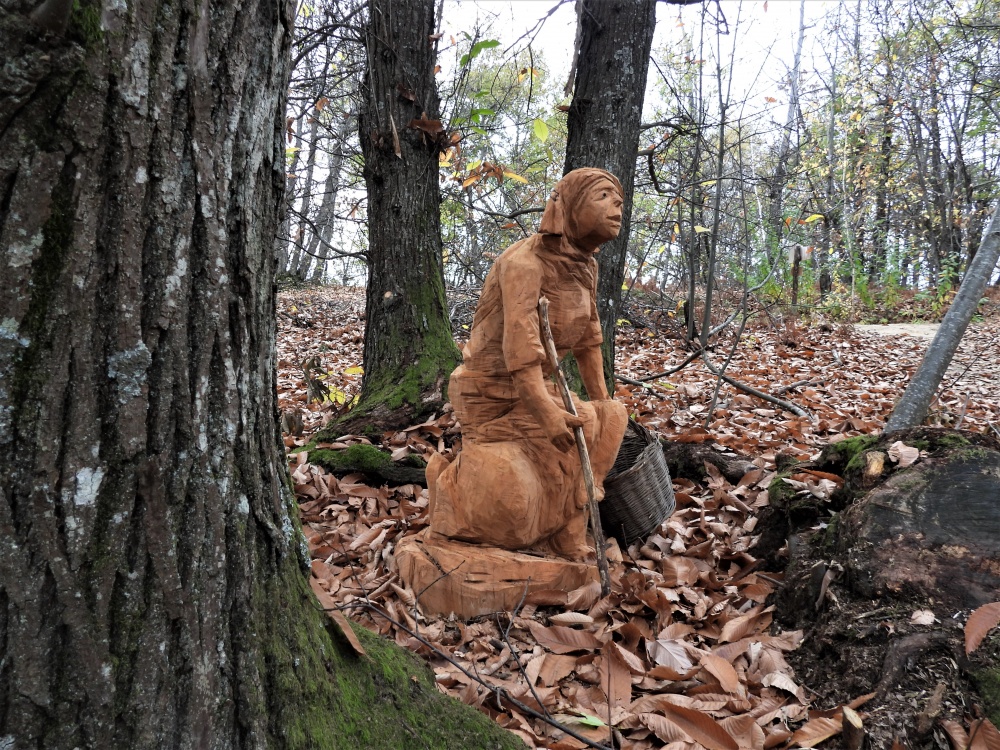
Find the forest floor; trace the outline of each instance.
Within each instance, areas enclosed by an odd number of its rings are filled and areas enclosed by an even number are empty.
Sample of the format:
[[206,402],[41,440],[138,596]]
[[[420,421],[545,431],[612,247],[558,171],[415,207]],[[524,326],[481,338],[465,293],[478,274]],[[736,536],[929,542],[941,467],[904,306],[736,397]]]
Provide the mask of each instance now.
[[[595,745],[637,748],[737,748],[808,747],[840,735],[844,704],[871,713],[873,723],[892,726],[897,705],[850,693],[849,675],[841,685],[809,684],[800,674],[823,673],[791,656],[806,634],[773,624],[769,597],[780,583],[781,573],[765,571],[753,554],[758,511],[769,503],[767,489],[782,458],[813,459],[830,443],[879,431],[930,342],[902,331],[877,332],[817,319],[812,325],[770,312],[751,317],[739,340],[728,331],[710,348],[711,361],[732,379],[796,405],[801,416],[723,384],[698,360],[670,375],[659,376],[689,356],[672,317],[635,305],[617,337],[617,372],[646,386],[619,384],[615,395],[638,421],[671,442],[705,443],[721,453],[745,456],[757,467],[734,483],[710,470],[702,482],[676,478],[677,511],[640,547],[611,550],[612,595],[604,598],[593,588],[529,599],[516,611],[467,621],[421,615],[415,595],[397,577],[392,552],[400,539],[426,526],[427,491],[417,485],[371,487],[361,474],[336,477],[310,461],[305,447],[314,431],[348,408],[361,386],[364,290],[329,287],[282,291],[279,295],[278,386],[290,464],[318,584],[357,622],[425,656],[444,691],[489,713],[532,747],[577,748]],[[929,423],[1000,435],[1000,305],[990,301],[965,336],[929,418]],[[448,454],[460,431],[448,409],[421,424],[383,436],[381,443],[397,460],[434,451]],[[967,707],[959,697],[945,699],[935,741],[947,747],[948,721],[963,723]],[[328,397],[309,404],[302,363],[313,357]],[[922,682],[916,675],[901,701],[926,700],[937,684],[932,674]],[[369,440],[347,434],[326,447],[339,448]],[[905,612],[897,627],[922,627]],[[581,741],[539,717],[572,729]],[[458,334],[472,321],[454,320]],[[524,708],[515,708],[503,695],[515,698]]]

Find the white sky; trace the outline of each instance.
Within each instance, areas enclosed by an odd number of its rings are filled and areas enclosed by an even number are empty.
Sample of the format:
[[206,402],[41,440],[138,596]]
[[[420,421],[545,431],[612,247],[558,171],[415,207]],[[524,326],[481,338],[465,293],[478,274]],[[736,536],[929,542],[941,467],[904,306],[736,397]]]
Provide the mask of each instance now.
[[[778,86],[792,65],[799,24],[800,0],[722,0],[721,6],[731,33],[723,39],[723,53],[727,62],[730,46],[735,42],[737,48],[734,69],[733,98],[736,102],[747,98],[751,109],[769,109],[777,122],[784,122],[788,96]],[[446,0],[443,17],[445,34],[458,36],[461,31],[472,33],[478,21],[484,24],[484,38],[497,38],[503,50],[520,37],[557,4],[557,0]],[[571,1],[563,4],[546,20],[533,45],[534,50],[542,52],[556,82],[561,86],[565,83],[571,63],[576,24],[575,3]],[[653,50],[677,42],[682,31],[697,34],[701,6],[677,6],[659,2],[657,6],[657,24]],[[837,7],[837,0],[806,0],[805,9],[807,27],[802,66],[805,75],[815,66],[825,70],[822,17]],[[655,79],[656,71],[651,67],[650,78]],[[767,102],[765,97],[772,97],[776,102]]]

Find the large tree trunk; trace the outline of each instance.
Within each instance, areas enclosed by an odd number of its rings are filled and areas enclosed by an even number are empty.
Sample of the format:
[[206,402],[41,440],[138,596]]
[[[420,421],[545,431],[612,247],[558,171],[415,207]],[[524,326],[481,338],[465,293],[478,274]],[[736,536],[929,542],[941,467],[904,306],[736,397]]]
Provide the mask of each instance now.
[[448,377],[460,358],[448,322],[443,280],[438,155],[442,134],[434,133],[434,126],[410,127],[411,121],[438,122],[439,103],[434,76],[436,43],[430,37],[435,33],[434,0],[372,0],[366,40],[368,68],[359,123],[359,134],[365,162],[364,171],[368,194],[369,241],[364,360],[365,370],[361,398],[354,411],[359,420],[382,427],[404,424],[443,405]]
[[964,333],[975,312],[1000,257],[1000,201],[994,208],[992,218],[983,238],[979,249],[969,266],[963,281],[920,365],[899,402],[894,409],[884,429],[885,434],[908,427],[913,427],[921,424],[926,415],[938,387],[949,366]]
[[301,585],[282,592],[297,573],[299,547],[274,419],[273,241],[284,177],[281,129],[291,7],[287,3],[215,4],[150,2],[127,8],[87,6],[75,12],[70,33],[87,46],[37,34],[23,15],[4,13],[0,45],[21,63],[2,85],[4,148],[0,157],[4,295],[2,305],[0,462],[5,467],[0,508],[0,639],[3,692],[0,733],[16,736],[19,747],[130,747],[260,745],[274,732],[268,708],[278,708],[277,719],[294,723],[275,678],[291,676],[292,664],[272,648],[283,616],[269,622],[255,605],[277,595],[297,611],[305,606]]
[[621,182],[624,193],[621,232],[615,240],[604,244],[599,256],[598,307],[604,335],[604,371],[613,391],[614,333],[619,311],[630,230],[635,171],[642,111],[652,39],[655,26],[655,0],[578,0],[580,29],[574,92],[568,119],[568,135],[564,173],[580,167],[598,167],[612,172]]
[[[275,407],[274,240],[285,176],[282,139],[291,6],[288,2],[160,2],[75,5],[67,39],[42,34],[27,18],[28,3],[0,8],[0,46],[9,57],[0,79],[0,283],[0,490],[0,746],[22,748],[244,748],[399,747],[423,729],[397,712],[436,693],[412,665],[396,661],[390,671],[345,656],[326,630],[302,570],[308,564],[283,461]],[[448,743],[449,722],[437,717],[432,746],[484,746],[466,738]],[[381,727],[380,694],[394,706]],[[403,672],[396,689],[388,672]]]

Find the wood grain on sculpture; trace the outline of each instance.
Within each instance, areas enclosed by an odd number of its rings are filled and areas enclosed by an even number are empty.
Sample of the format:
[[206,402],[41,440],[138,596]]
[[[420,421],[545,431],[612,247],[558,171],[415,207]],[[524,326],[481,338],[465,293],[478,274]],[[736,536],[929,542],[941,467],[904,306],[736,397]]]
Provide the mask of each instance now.
[[[598,499],[603,496],[602,484],[615,459],[627,422],[626,408],[610,398],[605,383],[601,350],[602,336],[596,305],[597,253],[601,245],[619,234],[623,193],[617,178],[603,170],[587,168],[570,172],[556,186],[547,202],[538,233],[511,246],[500,256],[487,277],[464,353],[464,362],[451,376],[448,393],[462,427],[463,448],[451,463],[435,453],[427,468],[430,528],[401,542],[396,555],[402,579],[419,595],[423,609],[467,617],[515,607],[527,590],[558,589],[571,590],[597,579],[593,547],[588,537],[587,495],[573,429],[582,426],[590,456]],[[553,338],[560,358],[573,352],[590,401],[574,400],[579,418],[564,409],[541,336],[537,306],[541,296],[547,297]]]

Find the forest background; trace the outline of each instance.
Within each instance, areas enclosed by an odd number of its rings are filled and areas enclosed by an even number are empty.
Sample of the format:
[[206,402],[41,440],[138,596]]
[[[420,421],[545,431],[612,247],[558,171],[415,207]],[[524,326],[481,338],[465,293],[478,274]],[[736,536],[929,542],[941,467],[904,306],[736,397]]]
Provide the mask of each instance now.
[[[675,6],[661,3],[642,119],[634,212],[627,264],[628,282],[682,300],[711,273],[722,284],[748,284],[767,300],[790,294],[795,250],[803,256],[802,301],[812,303],[824,292],[820,309],[836,318],[853,315],[890,319],[906,288],[919,293],[933,312],[941,309],[979,243],[995,193],[1000,159],[996,100],[997,43],[992,3],[766,3]],[[466,4],[443,5],[437,85],[442,97],[441,122],[454,143],[441,154],[443,269],[448,286],[457,291],[478,288],[497,253],[532,229],[546,194],[562,171],[569,94],[564,85],[571,59],[572,5],[565,4],[548,20],[539,3],[484,3],[476,14]],[[294,278],[357,284],[364,282],[365,206],[356,116],[364,57],[355,37],[336,30],[339,13],[350,19],[356,8],[303,4],[288,115],[289,211],[280,239],[281,269]],[[562,33],[564,47],[548,41]]]
[[[932,420],[962,428],[960,467],[997,459],[996,337],[988,282],[1000,250],[996,196],[996,3],[847,3],[800,14],[790,63],[770,72],[780,88],[754,89],[757,68],[732,55],[755,44],[738,6],[645,0],[578,3],[572,95],[532,39],[534,17],[512,39],[464,20],[438,28],[446,5],[414,0],[321,4],[235,0],[6,0],[0,4],[0,244],[0,731],[0,747],[403,747],[419,736],[429,746],[511,746],[520,741],[438,693],[440,687],[480,706],[527,742],[547,746],[807,746],[837,735],[864,701],[869,735],[883,744],[904,725],[910,745],[1000,743],[996,622],[995,586],[957,585],[953,565],[932,596],[854,600],[844,566],[822,540],[840,535],[832,512],[863,461],[907,480],[947,459],[925,435],[906,432],[910,450],[874,441],[922,349],[908,339],[874,345],[850,321],[966,310],[952,343],[979,310],[954,375],[922,401]],[[602,249],[599,291],[608,372],[632,414],[701,459],[675,471],[678,510],[641,546],[612,549],[611,596],[584,588],[469,624],[425,617],[392,568],[395,541],[427,523],[420,455],[457,450],[461,437],[443,393],[486,269],[501,249],[531,230],[550,187],[564,170],[597,163],[620,175],[626,192],[624,232]],[[433,659],[434,672],[346,619],[347,614]],[[960,560],[988,579],[992,562],[948,547],[938,561]],[[997,509],[990,501],[953,503],[935,519]],[[781,504],[808,509],[798,544]],[[656,18],[675,35],[649,59]],[[823,446],[855,464],[819,468]],[[405,469],[416,479],[384,486],[381,472]],[[324,279],[366,286],[298,286],[317,272]],[[275,296],[275,253],[290,289]],[[976,519],[960,529],[961,539],[992,527]],[[812,34],[823,65],[805,64]],[[951,501],[953,484],[924,496]],[[866,540],[863,549],[903,551]]]

